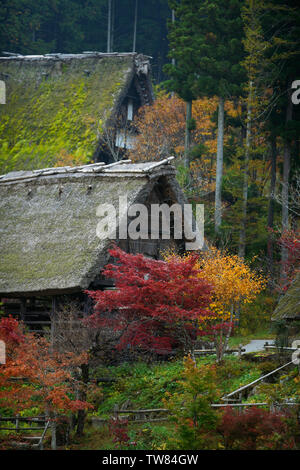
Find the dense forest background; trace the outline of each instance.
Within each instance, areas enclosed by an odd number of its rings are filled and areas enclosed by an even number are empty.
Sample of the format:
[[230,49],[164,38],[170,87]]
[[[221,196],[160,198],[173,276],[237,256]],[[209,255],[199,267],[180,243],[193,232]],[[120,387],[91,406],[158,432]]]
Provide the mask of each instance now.
[[[51,448],[88,449],[83,436],[85,417],[100,417],[102,430],[89,428],[86,434],[94,449],[245,449],[299,449],[299,406],[293,418],[291,405],[300,404],[299,360],[290,354],[299,335],[300,225],[300,11],[297,0],[0,0],[0,55],[99,52],[136,52],[151,56],[154,102],[140,107],[133,116],[130,95],[125,119],[111,119],[89,111],[88,100],[99,103],[117,95],[114,87],[93,98],[86,92],[90,70],[83,70],[79,81],[61,79],[54,82],[43,71],[28,93],[21,73],[13,76],[5,106],[0,105],[0,173],[4,191],[11,195],[10,182],[19,179],[30,216],[17,209],[17,216],[31,226],[21,245],[11,229],[13,253],[4,250],[2,268],[9,297],[0,304],[0,340],[5,342],[7,360],[0,368],[0,410],[3,421],[20,422],[26,417],[46,415],[52,428]],[[56,289],[42,290],[46,279],[54,280],[58,251],[49,237],[39,237],[40,230],[58,233],[55,208],[68,205],[69,195],[55,179],[49,208],[41,201],[46,216],[41,226],[30,219],[41,196],[26,185],[30,175],[15,171],[81,165],[94,162],[94,156],[80,136],[81,124],[89,141],[111,153],[111,161],[129,157],[132,162],[159,161],[172,156],[177,178],[189,204],[205,206],[205,249],[189,257],[174,250],[159,253],[166,263],[113,248],[109,256],[117,262],[101,270],[101,279],[114,279],[114,288],[84,291],[85,297],[63,279]],[[32,325],[38,335],[26,332],[14,317],[6,317],[5,303],[14,312],[18,305],[5,273],[28,280],[33,269],[46,274],[35,298],[31,282],[20,295],[20,319]],[[168,408],[171,420],[155,434],[154,423],[127,431],[126,409],[142,410]],[[268,339],[271,322],[277,350],[248,355],[225,358],[229,347],[245,344],[251,339]],[[241,402],[235,405],[270,405],[271,412],[257,408],[225,412],[222,417],[210,404],[231,399],[236,394]],[[17,262],[16,250],[29,256],[36,246],[43,254],[40,266]],[[85,220],[75,205],[63,222],[69,233]],[[1,428],[0,449],[13,447],[11,428]],[[282,369],[295,364],[273,383],[257,384],[259,380]],[[6,203],[12,218],[2,217],[4,226],[13,226],[15,193],[11,203]],[[66,245],[66,274],[78,260]],[[217,356],[195,359],[194,348],[203,347]],[[93,88],[106,81],[96,70]],[[107,65],[107,82],[112,82],[113,66]],[[10,74],[5,68],[0,77],[3,85]],[[121,129],[125,143],[122,147],[116,138]],[[89,323],[86,316],[92,305],[96,307]],[[12,61],[1,58],[1,64],[24,61],[14,57]],[[85,193],[95,200],[92,184]],[[22,437],[20,425],[14,447]],[[39,325],[45,325],[45,336],[40,335]],[[88,250],[96,247],[91,235]],[[45,321],[47,303],[51,321]],[[172,358],[156,366],[159,358]],[[174,198],[166,191],[166,203]],[[70,416],[70,427],[62,415]],[[181,364],[182,354],[190,356]],[[281,295],[283,302],[274,310]],[[59,87],[60,101],[54,95]],[[52,94],[53,83],[60,83]],[[27,432],[42,428],[24,428]]]
[[[295,0],[273,0],[267,3],[262,0],[4,0],[0,3],[0,52],[7,54],[79,53],[84,51],[121,52],[138,52],[152,57],[152,74],[156,99],[155,104],[141,111],[135,121],[138,136],[133,151],[128,155],[132,160],[159,159],[174,155],[180,183],[190,201],[205,204],[207,236],[218,245],[249,259],[259,255],[260,264],[267,268],[273,280],[276,269],[285,287],[295,274],[295,267],[300,259],[299,236],[299,203],[300,187],[299,154],[300,115],[299,92],[295,91],[296,101],[292,101],[293,90],[300,85],[300,11]],[[14,168],[12,159],[7,166],[8,149],[4,146],[0,162],[5,162],[3,173]],[[75,163],[76,148],[68,149],[69,161],[53,162],[62,165]],[[290,276],[285,273],[287,264],[294,267]]]
[[[37,54],[61,52],[66,53],[77,53],[85,51],[107,51],[107,30],[109,10],[109,2],[105,0],[3,0],[0,5],[0,51],[5,51],[23,54]],[[138,0],[137,5],[136,51],[153,57],[152,63],[153,77],[157,83],[164,78],[162,68],[167,59],[168,46],[167,33],[167,19],[171,17],[171,11],[167,0]],[[111,50],[119,52],[131,52],[133,48],[134,25],[136,0],[111,0],[112,39]]]

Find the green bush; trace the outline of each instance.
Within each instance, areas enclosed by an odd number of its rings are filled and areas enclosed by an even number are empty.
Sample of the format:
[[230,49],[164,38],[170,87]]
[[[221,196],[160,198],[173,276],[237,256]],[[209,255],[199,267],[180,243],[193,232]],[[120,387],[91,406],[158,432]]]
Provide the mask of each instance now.
[[243,305],[240,315],[238,326],[236,333],[245,336],[252,334],[260,330],[269,328],[271,316],[275,308],[276,303],[276,299],[270,295],[265,292],[258,295],[256,299],[251,303]]

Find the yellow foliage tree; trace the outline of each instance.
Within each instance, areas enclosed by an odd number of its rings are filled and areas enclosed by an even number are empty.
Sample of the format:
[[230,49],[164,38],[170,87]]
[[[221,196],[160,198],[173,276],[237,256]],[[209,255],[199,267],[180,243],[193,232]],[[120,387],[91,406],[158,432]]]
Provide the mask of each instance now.
[[254,300],[261,291],[265,285],[265,280],[263,276],[251,270],[244,260],[236,255],[232,255],[221,251],[214,247],[210,247],[207,251],[203,252],[199,257],[199,267],[201,267],[201,275],[213,285],[214,289],[213,298],[216,305],[224,310],[229,310],[241,303],[248,303]]
[[[207,329],[213,331],[214,341],[216,348],[218,361],[222,360],[223,354],[227,347],[229,338],[232,330],[232,324],[235,318],[235,314],[238,306],[252,302],[260,292],[264,289],[266,281],[263,276],[251,270],[244,260],[236,255],[231,255],[212,246],[206,251],[200,252],[198,261],[199,273],[199,278],[207,280],[213,286],[212,299],[210,309],[213,314],[208,316],[202,327],[203,335]],[[177,254],[167,254],[165,257],[168,260]]]
[[[160,91],[152,106],[143,106],[134,120],[134,125],[138,133],[135,140],[134,147],[127,152],[127,157],[134,161],[145,161],[160,160],[171,155],[176,156],[176,162],[183,164],[186,117],[186,106],[184,101],[177,96]],[[193,119],[194,125],[191,134],[192,140],[191,144],[190,173],[194,186],[201,187],[201,194],[214,191],[216,163],[215,159],[217,143],[216,125],[212,118],[217,109],[218,98],[213,98],[203,98],[193,101]],[[236,117],[238,112],[233,103],[228,100],[225,109],[229,116]],[[201,157],[193,155],[193,147],[202,146]]]

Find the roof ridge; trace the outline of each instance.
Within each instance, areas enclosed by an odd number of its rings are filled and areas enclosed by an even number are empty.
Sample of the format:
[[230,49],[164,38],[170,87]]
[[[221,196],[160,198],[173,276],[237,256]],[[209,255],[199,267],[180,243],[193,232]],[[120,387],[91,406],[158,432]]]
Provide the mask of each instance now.
[[84,51],[80,53],[57,53],[35,54],[31,54],[23,55],[18,53],[14,53],[3,51],[4,56],[0,56],[0,60],[13,60],[17,59],[22,60],[26,59],[30,60],[51,59],[70,59],[75,58],[79,59],[89,57],[127,57],[131,56],[132,57],[141,56],[146,59],[150,59],[153,57],[135,52],[109,52],[111,53],[96,51]]
[[[42,169],[13,171],[3,175],[0,175],[0,184],[3,183],[22,181],[43,176],[48,176],[61,174],[65,174],[65,175],[77,173],[93,174],[106,173],[111,174],[132,173],[149,174],[155,169],[161,166],[167,165],[176,157],[171,156],[157,162],[133,162],[130,160],[121,160],[107,165],[103,162],[71,167],[72,166],[46,168]],[[121,165],[125,168],[115,168]],[[137,167],[140,165],[145,165],[141,167]]]

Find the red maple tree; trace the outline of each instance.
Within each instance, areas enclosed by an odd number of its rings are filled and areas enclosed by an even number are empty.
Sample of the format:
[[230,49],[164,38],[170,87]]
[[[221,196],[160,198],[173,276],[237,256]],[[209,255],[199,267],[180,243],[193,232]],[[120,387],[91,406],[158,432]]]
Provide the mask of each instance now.
[[88,320],[98,327],[109,327],[119,332],[118,349],[123,349],[127,347],[137,348],[141,350],[164,354],[179,346],[183,347],[187,351],[193,352],[193,344],[199,333],[199,326],[203,320],[214,314],[209,310],[212,287],[203,279],[199,278],[199,269],[196,265],[198,259],[197,255],[186,258],[179,258],[175,257],[167,262],[147,258],[140,254],[135,255],[126,253],[116,246],[109,254],[115,259],[115,264],[108,264],[103,273],[106,278],[114,280],[116,289],[104,291],[86,291],[95,302],[94,314]]
[[223,414],[222,419],[216,430],[223,436],[225,449],[254,450],[268,450],[291,449],[295,448],[295,443],[292,425],[293,421],[291,416],[276,411],[272,412],[268,410],[255,407],[240,412],[229,406]]
[[0,323],[0,339],[5,342],[6,346],[7,355],[11,354],[14,348],[15,347],[24,341],[24,333],[18,321],[10,316],[1,318]]

